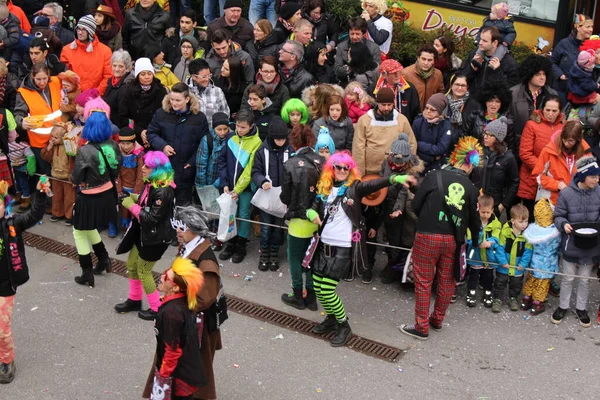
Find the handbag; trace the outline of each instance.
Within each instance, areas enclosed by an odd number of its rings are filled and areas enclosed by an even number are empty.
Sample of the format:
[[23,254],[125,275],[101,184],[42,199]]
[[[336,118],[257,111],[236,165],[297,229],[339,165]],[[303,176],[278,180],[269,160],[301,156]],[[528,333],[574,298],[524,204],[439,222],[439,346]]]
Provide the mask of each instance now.
[[553,176],[549,173],[549,169],[550,163],[549,160],[545,165],[544,172],[536,177],[536,181],[538,185],[536,194],[535,201],[536,202],[544,198],[549,199],[550,199],[551,195],[551,191],[548,190],[543,187],[541,183],[541,175],[544,174],[548,176],[548,177],[552,177]]
[[217,201],[219,194],[219,190],[212,185],[207,185],[202,187],[198,186],[196,189],[203,210],[209,214],[205,214],[207,220],[214,220],[219,219],[220,211],[220,207]]
[[[329,206],[324,218],[317,232],[314,233],[310,243],[308,247],[302,262],[302,267],[310,269],[314,260],[314,256],[319,246],[320,242],[320,237],[329,218]],[[342,196],[337,196],[331,205],[337,205],[341,200]]]
[[152,392],[149,399],[154,400],[172,400],[172,389],[173,377],[162,377],[159,372],[159,371],[155,366]]
[[[276,188],[272,186],[268,191],[261,188],[258,189],[251,200],[251,204],[263,211],[279,218],[283,218],[287,212],[287,206],[281,202],[280,195],[282,190],[280,186]],[[269,151],[264,147],[266,172],[265,177],[270,183],[271,181],[269,174]],[[284,151],[284,164],[287,160],[288,156],[288,151]]]
[[233,199],[231,195],[226,193],[224,193],[216,199],[220,207],[220,215],[217,235],[217,239],[222,242],[225,242],[238,235],[237,234],[236,216],[237,210],[237,201]]

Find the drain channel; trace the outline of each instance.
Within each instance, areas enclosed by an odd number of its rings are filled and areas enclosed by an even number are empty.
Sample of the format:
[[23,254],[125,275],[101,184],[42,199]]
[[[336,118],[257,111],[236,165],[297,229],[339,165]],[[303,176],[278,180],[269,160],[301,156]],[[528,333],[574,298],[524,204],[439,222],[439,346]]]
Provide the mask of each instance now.
[[[333,337],[334,331],[324,335],[318,335],[311,332],[316,323],[310,320],[290,314],[243,299],[228,294],[228,307],[231,311],[276,325],[317,338],[328,340]],[[346,346],[351,349],[376,358],[395,363],[404,354],[401,349],[352,334]],[[78,256],[75,246],[62,243],[53,239],[29,232],[24,232],[23,237],[25,244],[38,250],[55,254],[78,261]],[[111,258],[112,272],[120,276],[127,277],[126,265],[123,261]],[[158,282],[161,274],[153,272],[154,279]],[[97,260],[93,255],[94,262]]]

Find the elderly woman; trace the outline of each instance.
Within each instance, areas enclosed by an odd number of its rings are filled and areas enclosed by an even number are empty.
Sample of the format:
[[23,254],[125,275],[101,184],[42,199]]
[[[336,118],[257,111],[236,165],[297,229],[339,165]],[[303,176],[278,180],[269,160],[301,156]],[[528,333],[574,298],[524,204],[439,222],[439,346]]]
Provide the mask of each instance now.
[[535,110],[530,119],[525,126],[521,137],[520,150],[520,158],[522,162],[520,169],[520,182],[517,195],[530,212],[530,218],[533,222],[533,209],[536,198],[538,183],[535,176],[532,176],[532,172],[536,165],[542,151],[550,141],[555,132],[562,130],[565,120],[564,116],[561,112],[562,107],[558,95],[549,95],[544,98],[540,110]]
[[381,50],[381,59],[382,61],[387,59],[390,49],[392,41],[393,27],[391,20],[383,16],[387,11],[388,9],[386,0],[367,0],[362,2],[363,11],[361,15],[367,22],[367,38],[379,46]]
[[[168,158],[162,151],[150,151],[144,157],[144,163],[142,169],[142,177],[145,183],[140,195],[130,195],[121,200],[121,206],[128,209],[133,217],[123,239],[116,250],[117,254],[129,253],[127,261],[127,271],[129,279],[129,294],[126,302],[115,305],[115,310],[120,313],[138,311],[138,317],[145,320],[155,320],[160,302],[160,297],[152,273],[153,267],[166,251],[172,239],[171,219],[174,206],[174,171]],[[149,310],[142,310],[142,296],[145,292],[149,306]]]
[[123,43],[120,24],[117,22],[117,18],[112,8],[106,5],[100,4],[94,11],[94,18],[96,22],[96,34],[98,37],[99,41],[109,47],[113,52],[122,48],[123,47]]
[[266,56],[270,56],[277,57],[278,45],[275,37],[273,34],[273,28],[270,22],[266,19],[261,19],[256,22],[254,26],[254,41],[247,42],[246,46],[246,50],[250,56],[254,64],[255,70],[260,69],[260,61]]
[[111,61],[112,77],[108,79],[107,88],[104,94],[103,98],[113,111],[111,117],[111,122],[119,127],[119,116],[118,109],[120,100],[124,93],[127,84],[135,78],[131,72],[132,70],[132,59],[128,52],[124,50],[118,50],[112,53]]
[[479,106],[472,111],[463,122],[463,128],[464,136],[471,136],[476,138],[483,144],[483,138],[487,124],[503,116],[507,117],[508,130],[505,140],[510,149],[513,142],[513,137],[512,120],[509,116],[508,111],[512,98],[511,92],[507,86],[501,82],[490,82],[482,87],[477,94],[477,99]]
[[338,41],[338,33],[336,24],[332,16],[327,12],[325,2],[324,0],[309,0],[305,2],[304,8],[301,16],[313,24],[313,32],[312,37],[313,41],[325,44],[328,52],[334,50]]
[[[277,68],[277,59],[273,56],[269,55],[262,58],[258,64],[258,71],[256,74],[255,83],[263,85],[265,87],[267,95],[271,101],[273,109],[279,112],[283,106],[290,98],[290,94],[288,88],[283,84]],[[251,109],[250,105],[248,104],[249,90],[254,84],[250,83],[246,88],[243,95],[240,107],[242,109]]]

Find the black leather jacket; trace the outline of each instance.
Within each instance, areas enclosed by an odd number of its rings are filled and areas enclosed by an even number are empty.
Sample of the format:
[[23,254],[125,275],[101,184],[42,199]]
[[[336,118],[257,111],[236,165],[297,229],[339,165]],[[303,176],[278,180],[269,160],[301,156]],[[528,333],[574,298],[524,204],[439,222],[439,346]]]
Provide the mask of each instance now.
[[147,10],[143,10],[139,2],[135,7],[127,11],[122,32],[124,49],[128,51],[134,60],[138,58],[143,57],[146,45],[153,43],[160,45],[165,35],[166,31],[170,26],[170,14],[164,10],[156,3]]
[[280,69],[279,74],[282,78],[282,82],[288,87],[290,94],[290,98],[301,98],[302,92],[305,88],[313,84],[314,82],[314,78],[302,65],[298,65],[292,72],[290,76],[286,78]]
[[289,207],[285,219],[297,218],[306,219],[306,210],[311,207],[315,199],[316,191],[316,185],[319,179],[322,168],[324,164],[324,159],[316,153],[313,148],[307,147],[302,148],[284,164],[284,173],[280,200]]
[[[116,179],[122,160],[122,156],[118,144],[114,141],[109,139],[108,141],[101,143],[89,143],[79,149],[76,156],[73,170],[71,174],[71,180],[73,184],[78,185],[83,189],[88,189],[98,187],[103,185],[110,181],[109,169],[105,168],[103,175],[99,171],[100,160],[101,156],[99,152],[98,147],[106,145],[112,147],[114,154],[118,162],[117,168],[113,169],[113,175]],[[105,155],[110,164],[112,155],[105,151]]]

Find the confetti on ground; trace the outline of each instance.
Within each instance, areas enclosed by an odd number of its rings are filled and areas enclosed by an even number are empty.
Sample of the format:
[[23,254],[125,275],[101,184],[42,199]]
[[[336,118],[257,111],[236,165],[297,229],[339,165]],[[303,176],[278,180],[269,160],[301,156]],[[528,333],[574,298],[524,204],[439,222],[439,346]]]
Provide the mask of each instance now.
[[242,275],[236,273],[232,273],[231,276],[234,278],[238,278]]
[[378,289],[375,287],[373,287],[372,290],[375,291]]
[[284,336],[282,334],[278,334],[278,335],[272,338],[271,340],[284,339]]
[[316,388],[316,392],[318,393],[322,393],[322,389],[320,388]]
[[397,367],[398,372],[403,372],[403,369],[401,367]]
[[530,317],[531,316],[527,315],[523,317],[525,321],[526,320],[530,319]]
[[252,275],[256,275],[256,272],[255,271],[251,271]]
[[579,372],[581,370],[579,368],[575,368],[574,370],[575,372]]
[[433,368],[433,364],[429,363],[428,366],[429,368]]
[[254,276],[252,275],[246,275],[244,278],[245,281],[252,281],[252,280]]
[[325,315],[325,312],[320,312],[320,315],[323,316]]
[[31,307],[31,311],[34,311],[38,309],[38,307],[36,306],[32,308]]
[[63,270],[67,270],[67,266],[65,265],[63,266],[62,267]]
[[551,347],[546,350],[548,352],[555,350],[554,349],[554,347]]
[[279,274],[279,277],[283,277],[283,273],[281,271]]
[[240,365],[234,363],[233,365],[232,363],[232,367],[239,369],[240,367]]

